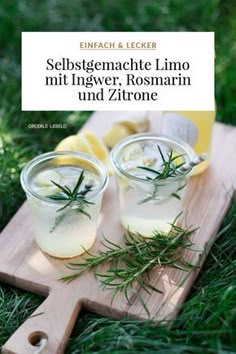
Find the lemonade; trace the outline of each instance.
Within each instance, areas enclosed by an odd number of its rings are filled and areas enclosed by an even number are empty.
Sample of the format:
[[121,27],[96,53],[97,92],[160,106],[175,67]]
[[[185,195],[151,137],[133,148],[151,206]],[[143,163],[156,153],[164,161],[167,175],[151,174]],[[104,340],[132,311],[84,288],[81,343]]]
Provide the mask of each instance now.
[[[96,238],[98,218],[104,189],[107,183],[107,176],[105,168],[98,161],[93,158],[81,153],[69,152],[56,152],[42,155],[31,161],[22,171],[21,180],[22,185],[27,195],[28,202],[31,210],[33,229],[36,242],[43,251],[53,256],[63,258],[76,256],[83,253],[92,246]],[[67,206],[69,200],[66,200],[67,196],[61,188],[73,192],[80,177],[81,177],[79,188],[76,193],[81,193],[82,199],[76,199]],[[86,196],[86,202],[83,201]]]
[[[151,236],[155,230],[161,231],[167,233],[170,231],[172,223],[181,211],[181,201],[185,195],[186,187],[185,177],[179,181],[171,183],[172,184],[159,183],[156,195],[152,199],[152,193],[155,188],[155,184],[144,185],[146,181],[143,183],[129,183],[129,185],[126,189],[120,188],[119,192],[120,196],[120,218],[123,226],[133,232],[138,232],[145,236]],[[139,173],[139,177],[145,179],[147,174],[141,176]],[[178,192],[178,197],[173,195]]]
[[184,173],[170,172],[166,178],[163,172],[163,160],[167,162],[171,155],[172,160],[173,169],[194,159],[196,156],[190,146],[179,140],[163,136],[157,136],[150,134],[137,134],[123,140],[112,150],[112,160],[116,175],[119,196],[120,214],[120,220],[124,228],[134,233],[138,233],[145,237],[151,237],[154,231],[159,231],[165,233],[169,232],[172,224],[183,210],[183,201],[186,190],[187,181],[191,168]]

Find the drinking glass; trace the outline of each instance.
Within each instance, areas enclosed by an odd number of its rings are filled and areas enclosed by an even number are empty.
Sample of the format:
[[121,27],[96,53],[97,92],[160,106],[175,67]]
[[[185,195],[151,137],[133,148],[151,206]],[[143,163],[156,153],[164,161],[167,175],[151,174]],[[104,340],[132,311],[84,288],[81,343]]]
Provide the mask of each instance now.
[[[26,194],[31,213],[33,230],[36,242],[41,250],[50,255],[61,258],[73,257],[81,254],[90,248],[96,239],[96,235],[99,215],[103,193],[107,185],[108,179],[106,168],[96,159],[88,155],[77,152],[50,152],[36,157],[25,166],[21,174],[21,184]],[[80,209],[76,200],[66,207],[68,201],[64,200],[60,200],[60,195],[64,195],[58,186],[59,185],[72,191],[76,184],[83,170],[84,179],[81,185],[82,189],[89,187],[86,193],[86,200],[90,203],[84,203]]]
[[120,141],[113,149],[111,153],[111,159],[115,172],[118,188],[120,212],[120,220],[124,228],[134,233],[138,233],[145,237],[152,237],[154,231],[158,231],[168,233],[176,219],[183,209],[183,201],[186,190],[187,181],[192,169],[191,167],[186,171],[182,173],[177,169],[173,175],[162,179],[156,178],[164,168],[163,159],[167,161],[171,153],[174,160],[171,164],[184,164],[193,160],[196,156],[192,148],[186,143],[177,139],[162,135],[155,135],[147,133],[133,135]]

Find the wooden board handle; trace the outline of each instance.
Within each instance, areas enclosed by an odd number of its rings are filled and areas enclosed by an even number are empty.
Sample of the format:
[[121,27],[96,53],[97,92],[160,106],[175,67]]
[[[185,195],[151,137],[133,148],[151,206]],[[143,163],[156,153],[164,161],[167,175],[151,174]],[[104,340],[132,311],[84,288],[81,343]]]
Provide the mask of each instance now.
[[[69,288],[58,288],[52,291],[46,299],[37,309],[16,331],[5,344],[2,351],[3,353],[26,354],[34,354],[38,353],[47,354],[59,354],[63,353],[81,306],[81,301],[78,301],[78,293],[76,298],[70,293]],[[44,348],[40,352],[39,341]]]

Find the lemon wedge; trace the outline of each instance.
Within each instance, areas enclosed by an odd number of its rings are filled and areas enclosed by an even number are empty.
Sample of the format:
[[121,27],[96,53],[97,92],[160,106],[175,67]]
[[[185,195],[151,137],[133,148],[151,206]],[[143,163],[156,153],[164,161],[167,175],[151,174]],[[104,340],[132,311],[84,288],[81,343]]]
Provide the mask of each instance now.
[[62,140],[56,147],[55,151],[79,151],[85,153],[94,157],[101,161],[108,169],[110,176],[112,173],[112,169],[109,157],[109,152],[104,143],[92,132],[88,130],[83,131],[78,133],[79,134],[69,136]]
[[56,146],[55,150],[58,151],[79,151],[92,155],[92,150],[88,142],[84,137],[79,134],[75,135],[73,135],[69,136],[64,139]]
[[105,134],[103,138],[104,142],[108,148],[110,148],[114,147],[116,143],[134,133],[133,129],[131,129],[123,124],[122,123],[120,124],[116,123],[118,124],[114,124],[110,130]]
[[133,134],[140,133],[144,132],[149,130],[150,124],[147,114],[147,112],[131,112],[125,120],[119,120],[119,119],[115,121],[109,131],[105,133],[103,139],[105,143],[108,148],[113,148],[116,143],[120,141],[120,140]]

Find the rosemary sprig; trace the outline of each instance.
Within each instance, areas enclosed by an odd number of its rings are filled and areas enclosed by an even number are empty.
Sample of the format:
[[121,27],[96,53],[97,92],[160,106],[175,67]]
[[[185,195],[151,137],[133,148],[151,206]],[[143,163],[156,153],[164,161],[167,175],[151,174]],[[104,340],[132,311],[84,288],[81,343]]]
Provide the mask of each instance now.
[[162,160],[162,164],[161,166],[163,167],[161,171],[158,171],[154,169],[148,168],[150,167],[139,166],[138,168],[142,169],[155,174],[156,176],[153,178],[147,176],[146,179],[151,180],[163,180],[177,175],[177,173],[180,173],[178,169],[183,166],[186,162],[182,162],[178,164],[175,163],[175,161],[185,155],[181,154],[173,156],[173,150],[171,150],[169,154],[166,155],[168,155],[167,159],[166,159],[161,150],[160,146],[158,144],[158,149]]
[[[127,232],[124,236],[124,248],[119,245],[104,237],[101,242],[105,249],[103,250],[98,250],[97,254],[92,254],[86,250],[86,256],[82,257],[83,262],[74,262],[67,265],[70,269],[77,271],[75,273],[63,276],[60,280],[67,281],[71,281],[77,278],[87,270],[93,270],[95,274],[99,279],[102,285],[106,288],[112,289],[113,293],[112,301],[117,293],[123,291],[128,302],[130,302],[130,293],[135,291],[145,308],[145,305],[140,297],[139,291],[142,289],[149,294],[151,290],[161,292],[161,290],[156,288],[150,278],[151,271],[156,267],[171,266],[186,271],[196,267],[195,265],[189,263],[183,256],[183,250],[191,250],[193,244],[189,238],[196,229],[184,229],[172,223],[172,228],[168,235],[158,231],[155,231],[152,238],[148,239],[144,239],[140,234],[134,236],[131,232]],[[110,261],[110,266],[105,273],[99,273],[99,267]]]
[[84,170],[82,170],[77,182],[73,189],[71,189],[67,186],[62,186],[55,182],[56,181],[51,181],[54,185],[60,189],[60,191],[52,195],[46,196],[52,200],[61,201],[66,201],[65,205],[57,210],[57,212],[63,212],[57,217],[56,217],[54,225],[50,231],[51,234],[64,219],[67,214],[65,210],[66,209],[72,210],[83,214],[89,218],[91,218],[90,214],[85,211],[85,206],[89,204],[95,204],[90,202],[85,198],[88,192],[92,191],[92,184],[85,184],[84,189],[80,190],[82,184],[84,180]]
[[[146,171],[150,172],[155,175],[153,178],[146,176],[146,179],[149,180],[154,181],[154,187],[152,193],[148,196],[139,202],[138,204],[142,204],[152,200],[155,199],[158,193],[158,181],[167,179],[168,178],[174,177],[181,173],[179,169],[181,167],[186,163],[184,162],[183,162],[176,164],[175,161],[185,155],[181,154],[173,156],[173,150],[170,151],[167,158],[165,158],[165,157],[159,145],[157,145],[162,161],[162,170],[156,170],[148,167],[142,166],[137,167]],[[176,193],[172,193],[171,195],[177,199],[181,199],[178,193],[177,192],[184,188],[185,184],[178,189]]]

